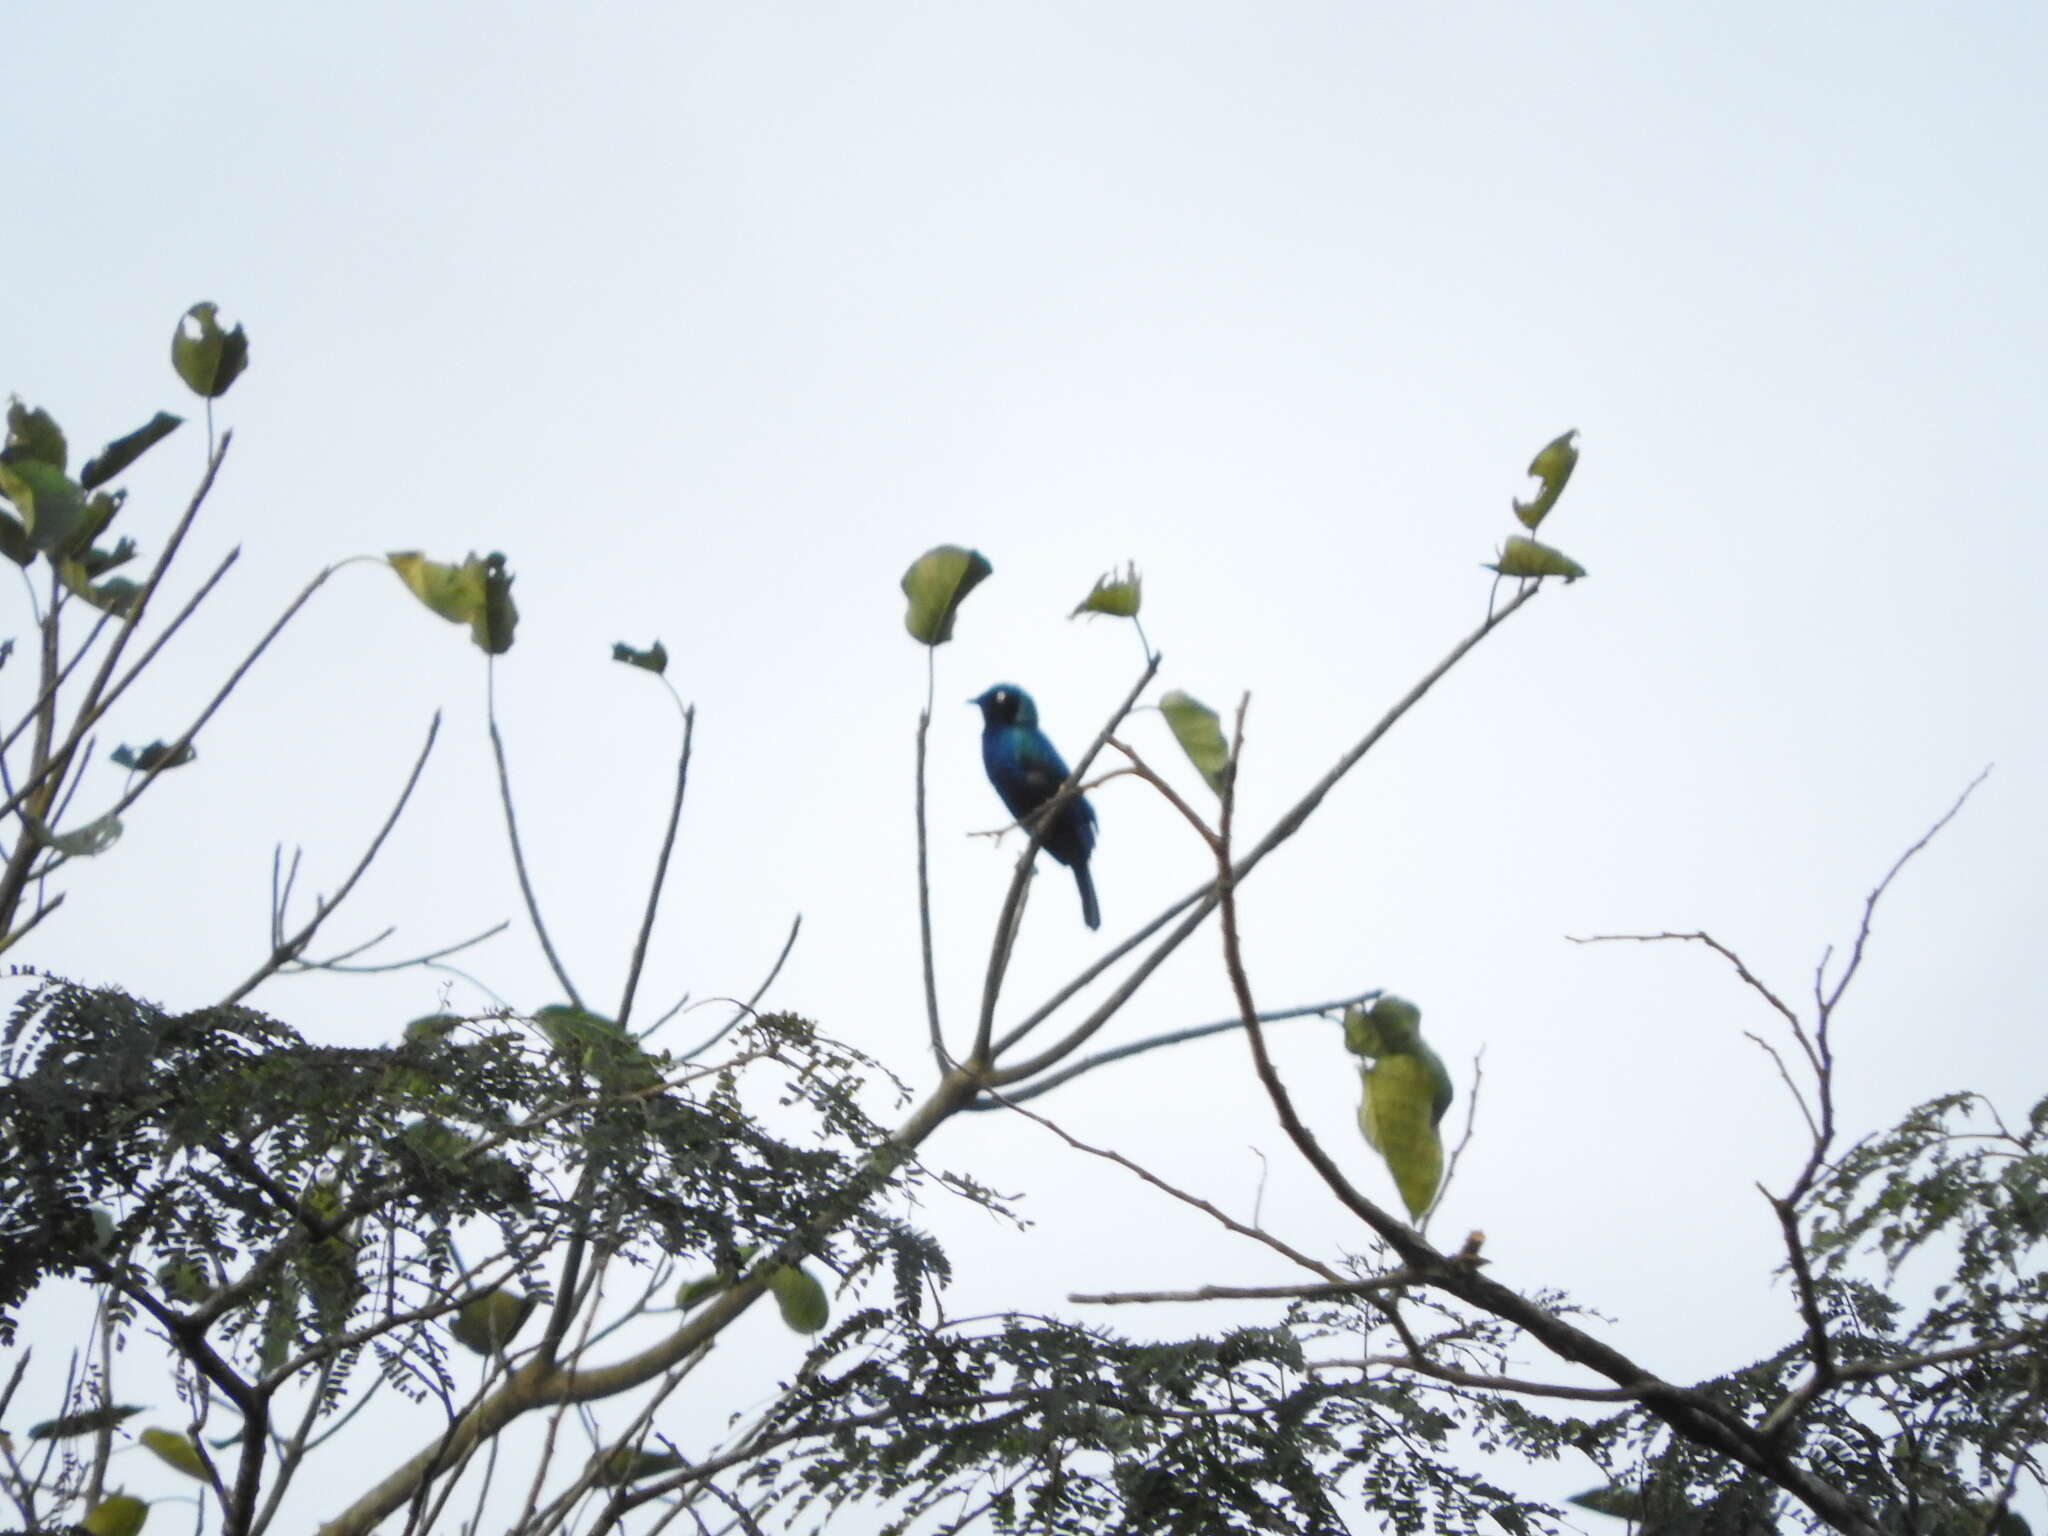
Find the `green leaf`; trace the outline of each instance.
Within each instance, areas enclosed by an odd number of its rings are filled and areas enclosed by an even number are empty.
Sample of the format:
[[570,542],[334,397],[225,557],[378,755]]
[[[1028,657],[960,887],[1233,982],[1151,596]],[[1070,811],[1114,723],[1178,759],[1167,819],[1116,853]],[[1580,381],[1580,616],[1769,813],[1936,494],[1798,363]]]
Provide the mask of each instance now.
[[19,566],[27,566],[33,560],[35,553],[34,545],[21,521],[10,512],[0,509],[0,553]]
[[1636,1489],[1620,1486],[1609,1486],[1591,1489],[1571,1497],[1568,1502],[1593,1511],[1629,1520],[1641,1520],[1645,1501]]
[[830,1313],[829,1300],[821,1283],[804,1268],[794,1265],[778,1265],[768,1275],[768,1285],[776,1300],[785,1324],[794,1331],[803,1334],[815,1333],[826,1325]]
[[242,325],[224,333],[219,326],[217,305],[203,301],[190,307],[175,331],[171,350],[174,369],[189,388],[206,399],[223,395],[246,368],[249,356],[248,341]]
[[0,449],[0,462],[12,463],[21,460],[39,461],[61,472],[66,468],[68,449],[64,434],[47,412],[27,406],[18,399],[10,399],[7,415],[7,436],[4,449]]
[[1420,1009],[1408,1000],[1392,995],[1384,995],[1375,1001],[1368,1015],[1369,1028],[1361,1031],[1361,1038],[1371,1040],[1374,1044],[1359,1053],[1375,1056],[1408,1055],[1421,1060],[1427,1069],[1432,1087],[1432,1124],[1440,1122],[1454,1098],[1454,1085],[1440,1058],[1420,1037]]
[[110,755],[111,760],[118,765],[139,772],[164,771],[188,764],[196,758],[196,749],[189,742],[175,747],[160,740],[138,749],[123,744],[116,747]]
[[[731,1286],[737,1277],[738,1269],[721,1267],[708,1274],[685,1281],[678,1289],[676,1303],[679,1309],[688,1310]],[[741,1246],[736,1255],[736,1266],[744,1266],[760,1248],[758,1242]]]
[[161,1286],[168,1295],[189,1305],[199,1305],[211,1297],[214,1289],[208,1278],[205,1266],[195,1258],[169,1259],[158,1268],[157,1278]]
[[138,1436],[139,1441],[170,1466],[188,1476],[201,1481],[210,1481],[205,1463],[195,1442],[187,1435],[166,1429],[153,1427],[143,1429]]
[[116,1427],[125,1420],[143,1411],[141,1406],[115,1405],[63,1416],[35,1424],[26,1432],[31,1440],[74,1438]]
[[1561,495],[1576,465],[1579,455],[1573,440],[1578,435],[1576,430],[1568,430],[1539,450],[1529,466],[1529,473],[1540,481],[1538,495],[1526,504],[1516,499],[1512,506],[1517,517],[1532,533],[1549,513]]
[[88,461],[81,471],[80,482],[85,489],[90,490],[114,478],[135,462],[142,454],[182,425],[183,418],[159,411],[142,427],[110,443],[97,455]]
[[[346,1317],[364,1289],[357,1273],[357,1247],[352,1224],[313,1239],[299,1265],[322,1323],[331,1329]],[[332,1229],[346,1206],[341,1184],[330,1178],[311,1180],[300,1194],[299,1209],[309,1229]]]
[[91,1536],[139,1536],[148,1516],[149,1506],[145,1501],[123,1494],[115,1494],[101,1500],[84,1518],[81,1528]]
[[671,1452],[661,1452],[622,1446],[598,1454],[592,1458],[592,1465],[597,1469],[595,1481],[602,1486],[617,1488],[642,1479],[679,1470],[686,1464],[681,1456]]
[[495,1289],[464,1304],[445,1322],[449,1333],[468,1349],[480,1355],[488,1355],[502,1350],[514,1340],[540,1301],[537,1296],[523,1296],[502,1289]]
[[125,577],[115,577],[103,582],[94,582],[85,561],[65,558],[57,563],[57,572],[65,588],[98,610],[117,616],[126,616],[142,598],[143,586]]
[[266,1374],[279,1369],[290,1357],[297,1333],[297,1306],[301,1292],[295,1274],[281,1283],[266,1312],[259,1345],[259,1363]]
[[96,510],[88,507],[83,491],[57,467],[39,460],[25,458],[0,464],[0,491],[18,510],[28,541],[33,549],[60,557],[74,555],[88,547],[105,518],[95,523]]
[[1176,690],[1161,697],[1159,707],[1178,743],[1211,788],[1220,796],[1230,767],[1229,748],[1216,713],[1186,693]]
[[1377,1025],[1367,1010],[1354,1006],[1346,1009],[1343,1021],[1345,1043],[1348,1050],[1361,1057],[1373,1057],[1381,1054],[1384,1048]]
[[549,1005],[535,1011],[532,1019],[563,1058],[591,1073],[605,1093],[640,1092],[658,1086],[662,1076],[652,1057],[615,1021],[568,1005]]
[[403,1037],[408,1043],[427,1044],[443,1040],[464,1021],[460,1016],[446,1013],[438,1013],[413,1019],[405,1026]]
[[1093,589],[1069,617],[1076,617],[1085,613],[1135,618],[1140,611],[1142,595],[1142,583],[1134,563],[1127,567],[1125,575],[1119,580],[1114,570],[1098,578]]
[[1426,1211],[1442,1179],[1443,1151],[1431,1109],[1434,1085],[1426,1064],[1415,1055],[1384,1055],[1361,1072],[1363,1091],[1358,1121],[1369,1145],[1378,1150],[1386,1163],[1412,1219]]
[[96,580],[107,572],[131,561],[137,553],[136,547],[131,539],[124,537],[109,551],[91,547],[78,557],[78,563],[88,578]]
[[993,571],[990,563],[980,552],[953,545],[940,545],[925,553],[905,573],[900,584],[907,598],[906,627],[913,638],[930,647],[950,641],[955,613],[967,594]]
[[1454,1097],[1453,1084],[1439,1057],[1420,1037],[1420,1010],[1406,999],[1384,994],[1367,1010],[1349,1009],[1345,1021],[1346,1048],[1373,1061],[1360,1069],[1363,1091],[1358,1120],[1365,1138],[1385,1159],[1412,1217],[1419,1217],[1433,1198],[1441,1181],[1443,1152],[1437,1128]]
[[653,672],[658,675],[665,673],[668,657],[665,647],[657,638],[647,650],[637,650],[623,643],[615,643],[612,649],[612,656],[615,661]]
[[1522,536],[1510,536],[1496,563],[1486,567],[1504,576],[1515,578],[1539,578],[1547,576],[1563,576],[1568,583],[1587,574],[1584,568],[1559,550]]
[[90,857],[105,851],[117,841],[123,830],[122,823],[114,814],[108,813],[70,832],[59,834],[38,817],[24,810],[23,814],[35,839],[44,846],[69,857]]
[[494,552],[484,557],[485,610],[482,625],[472,625],[474,641],[489,654],[496,655],[510,651],[518,618],[517,610],[509,592],[513,579],[506,567],[506,560],[502,553]]
[[480,559],[473,553],[459,566],[428,561],[417,550],[388,553],[387,560],[408,587],[432,611],[452,622],[470,624],[473,641],[488,654],[502,654],[510,648],[518,614],[509,593],[512,578],[505,568],[505,556],[495,552]]

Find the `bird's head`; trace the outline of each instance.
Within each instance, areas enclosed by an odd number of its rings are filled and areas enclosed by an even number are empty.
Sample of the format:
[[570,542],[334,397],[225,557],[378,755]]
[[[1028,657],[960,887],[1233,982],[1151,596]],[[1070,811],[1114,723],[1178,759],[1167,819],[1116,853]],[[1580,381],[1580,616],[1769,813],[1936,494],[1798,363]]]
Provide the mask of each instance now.
[[981,709],[985,726],[1007,726],[1012,725],[1037,726],[1037,715],[1034,703],[1029,695],[1013,684],[999,683],[969,701]]

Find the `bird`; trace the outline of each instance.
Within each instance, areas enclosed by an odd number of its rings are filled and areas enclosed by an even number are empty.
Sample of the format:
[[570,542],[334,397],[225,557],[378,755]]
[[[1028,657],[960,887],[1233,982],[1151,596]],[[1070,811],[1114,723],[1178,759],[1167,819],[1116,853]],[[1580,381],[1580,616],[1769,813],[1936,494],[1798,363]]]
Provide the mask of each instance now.
[[[982,757],[989,780],[1011,815],[1026,826],[1066,780],[1070,770],[1039,726],[1036,707],[1030,695],[1014,684],[999,683],[968,702],[980,707],[983,720]],[[1100,927],[1100,913],[1088,863],[1095,841],[1096,815],[1086,798],[1078,795],[1064,802],[1042,832],[1040,846],[1057,861],[1073,870],[1080,893],[1084,922],[1091,931]]]

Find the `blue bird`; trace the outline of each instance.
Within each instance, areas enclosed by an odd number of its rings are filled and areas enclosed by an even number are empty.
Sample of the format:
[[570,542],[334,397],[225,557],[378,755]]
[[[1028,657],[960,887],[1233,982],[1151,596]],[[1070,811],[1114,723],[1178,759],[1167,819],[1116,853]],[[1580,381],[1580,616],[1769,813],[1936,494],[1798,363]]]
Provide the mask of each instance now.
[[[1070,771],[1058,752],[1039,728],[1035,703],[1022,689],[1007,683],[995,685],[969,702],[979,706],[983,715],[982,755],[990,782],[1013,817],[1029,828],[1034,814],[1052,798]],[[1043,832],[1041,846],[1053,859],[1073,869],[1080,892],[1085,925],[1091,930],[1099,928],[1100,914],[1087,862],[1095,842],[1096,815],[1086,798],[1077,795],[1064,803]]]

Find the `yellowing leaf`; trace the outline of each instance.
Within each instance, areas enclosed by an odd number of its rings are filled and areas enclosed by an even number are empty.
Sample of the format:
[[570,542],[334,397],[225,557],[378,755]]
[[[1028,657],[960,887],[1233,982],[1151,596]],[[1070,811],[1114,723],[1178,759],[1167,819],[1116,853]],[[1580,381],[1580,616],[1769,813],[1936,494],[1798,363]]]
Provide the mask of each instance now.
[[1220,795],[1229,766],[1229,748],[1216,713],[1184,692],[1176,690],[1161,697],[1159,707],[1178,743],[1211,788]]
[[82,1528],[91,1536],[138,1536],[148,1517],[149,1505],[142,1500],[123,1494],[115,1494],[104,1499],[83,1517]]
[[809,1334],[822,1330],[829,1318],[829,1301],[821,1283],[805,1269],[794,1265],[780,1265],[768,1275],[769,1287],[775,1297],[785,1324],[798,1333]]
[[1515,578],[1539,578],[1547,576],[1563,576],[1568,583],[1586,575],[1585,569],[1559,550],[1522,536],[1510,536],[1496,563],[1487,567],[1504,576]]
[[205,1462],[193,1440],[188,1435],[165,1429],[152,1427],[140,1431],[138,1438],[141,1443],[174,1469],[197,1480],[210,1481]]
[[538,1303],[538,1297],[521,1295],[502,1289],[495,1289],[464,1304],[446,1323],[448,1331],[460,1343],[477,1354],[488,1355],[506,1348],[517,1336]]
[[1568,430],[1539,450],[1529,466],[1529,473],[1540,481],[1538,495],[1527,504],[1515,499],[1513,506],[1517,518],[1533,532],[1543,520],[1558,500],[1577,463],[1578,451],[1573,441],[1578,434],[1575,430]]
[[431,610],[449,621],[469,624],[474,643],[493,656],[509,650],[518,614],[509,593],[512,577],[506,569],[504,556],[496,552],[481,558],[471,553],[460,566],[429,561],[417,551],[389,552],[387,560],[414,594]]
[[905,573],[900,583],[908,601],[905,623],[911,637],[930,647],[951,639],[955,613],[967,594],[993,571],[990,562],[977,551],[953,545],[940,545],[926,552]]
[[1075,617],[1085,613],[1135,618],[1141,607],[1142,581],[1133,563],[1119,580],[1114,570],[1098,578],[1093,589],[1069,617]]
[[1381,1153],[1412,1218],[1419,1218],[1428,1207],[1442,1179],[1443,1152],[1432,1111],[1434,1085],[1426,1063],[1413,1055],[1388,1055],[1361,1071],[1363,1091],[1358,1121],[1368,1143]]
[[1370,1044],[1351,1047],[1363,1054],[1379,1057],[1402,1055],[1413,1056],[1424,1064],[1431,1083],[1432,1124],[1440,1122],[1454,1096],[1453,1084],[1438,1055],[1421,1039],[1419,1007],[1399,996],[1383,995],[1374,1002],[1359,1037]]
[[191,390],[205,398],[215,398],[225,393],[248,365],[249,343],[242,325],[224,333],[217,320],[217,305],[203,301],[189,308],[173,334],[172,355],[174,369]]

